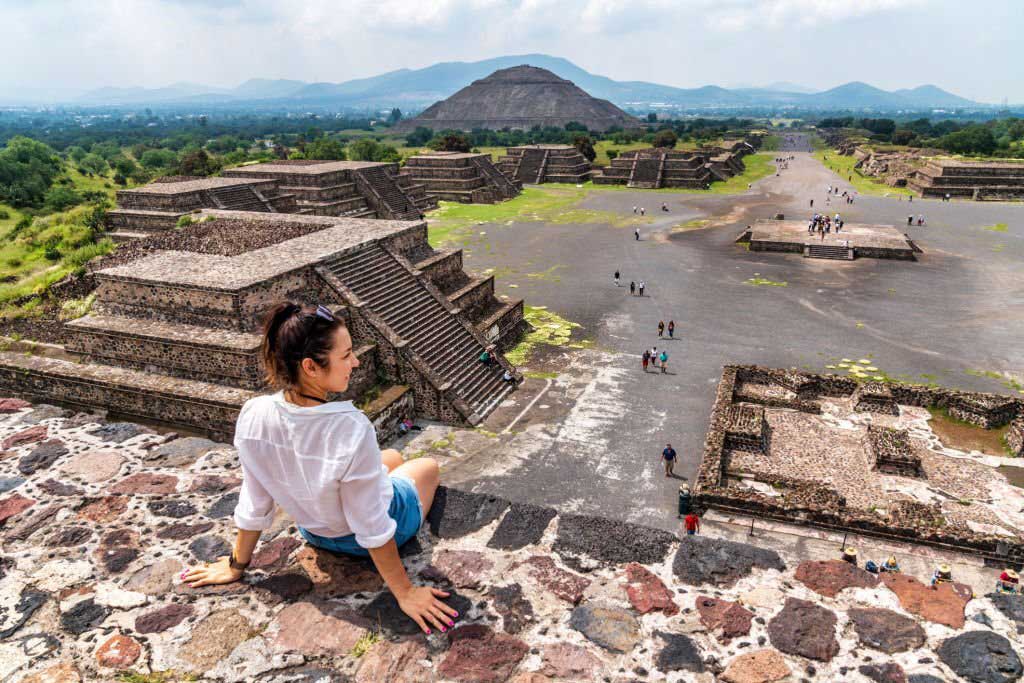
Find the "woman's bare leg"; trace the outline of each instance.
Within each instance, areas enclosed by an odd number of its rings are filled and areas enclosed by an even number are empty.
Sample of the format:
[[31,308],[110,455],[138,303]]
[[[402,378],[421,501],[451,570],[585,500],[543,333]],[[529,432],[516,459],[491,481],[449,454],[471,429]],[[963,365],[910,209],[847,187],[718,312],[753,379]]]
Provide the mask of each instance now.
[[390,473],[392,471],[404,463],[403,458],[400,452],[394,449],[387,449],[382,451],[382,459],[383,463],[387,468]]
[[421,505],[424,519],[428,513],[433,502],[434,496],[440,482],[440,471],[438,462],[434,459],[429,457],[424,457],[404,462],[393,470],[391,474],[399,474],[410,478],[416,486]]

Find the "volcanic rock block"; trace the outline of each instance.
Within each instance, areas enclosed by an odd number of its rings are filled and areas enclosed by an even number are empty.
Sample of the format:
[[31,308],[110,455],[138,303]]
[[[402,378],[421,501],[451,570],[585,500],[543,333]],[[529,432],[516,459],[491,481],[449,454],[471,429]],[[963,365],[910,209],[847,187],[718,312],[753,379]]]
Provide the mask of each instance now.
[[348,615],[338,612],[325,603],[299,602],[287,606],[275,617],[278,629],[274,644],[276,648],[299,652],[308,656],[341,655],[347,654],[363,635],[369,622],[363,622]]
[[995,593],[991,593],[986,596],[993,604],[996,608],[1017,625],[1018,633],[1024,633],[1024,596],[1020,595],[1016,595]]
[[190,465],[211,450],[219,446],[216,442],[198,437],[186,437],[172,441],[150,451],[143,456],[145,461],[152,467],[178,467]]
[[123,465],[124,457],[116,452],[112,451],[90,451],[76,455],[68,460],[60,469],[64,473],[82,480],[88,483],[96,483],[105,481],[117,475]]
[[12,517],[17,515],[35,504],[36,501],[27,498],[18,494],[14,494],[0,501],[0,524],[2,524]]
[[132,665],[141,655],[142,649],[138,642],[128,636],[120,635],[114,635],[105,641],[98,649],[95,656],[100,666],[109,668],[124,669]]
[[991,631],[970,631],[944,641],[937,651],[941,660],[958,675],[973,683],[1010,683],[1019,679],[1024,672],[1021,661],[1007,639]]
[[601,660],[585,648],[580,646],[567,643],[557,643],[544,648],[542,654],[542,674],[558,679],[581,680],[593,680],[601,669],[603,665]]
[[47,600],[49,596],[47,593],[29,588],[22,588],[15,594],[16,586],[6,585],[0,593],[0,605],[5,606],[0,611],[0,640],[5,640],[17,632]]
[[62,628],[66,631],[75,635],[80,635],[102,623],[110,613],[110,608],[98,604],[92,599],[87,599],[77,603],[62,614],[60,619]]
[[[394,597],[388,590],[379,594],[369,603],[360,610],[360,615],[376,628],[391,636],[415,635],[420,633],[419,626],[402,611]],[[447,591],[449,596],[441,600],[461,615],[466,615],[473,605],[470,600],[452,591]]]
[[919,648],[924,645],[926,638],[925,630],[914,620],[887,609],[875,608],[851,608],[848,613],[861,643],[867,646],[890,654]]
[[881,577],[882,582],[898,596],[901,605],[904,609],[925,619],[957,629],[962,628],[965,622],[964,609],[973,596],[970,586],[958,583],[941,583],[934,589],[905,574],[884,573]]
[[0,444],[0,448],[5,450],[27,445],[41,441],[45,439],[47,435],[47,427],[43,425],[38,425],[18,432],[5,438]]
[[738,656],[731,661],[721,676],[721,680],[725,683],[770,683],[786,678],[792,672],[783,657],[776,651],[771,649],[765,649]]
[[140,634],[157,633],[172,628],[193,614],[194,608],[188,603],[173,603],[166,606],[138,616],[135,620],[135,631]]
[[64,443],[59,440],[51,439],[41,443],[18,462],[18,471],[24,475],[31,475],[42,469],[48,469],[61,457],[69,452]]
[[534,613],[530,601],[524,598],[522,587],[518,584],[511,584],[507,586],[493,587],[489,591],[494,609],[503,619],[504,631],[511,634],[516,634],[523,630],[534,618]]
[[0,398],[0,414],[9,414],[17,412],[31,406],[30,403],[21,399],[13,398]]
[[438,488],[432,505],[426,520],[430,527],[431,533],[440,538],[458,538],[478,530],[495,520],[509,507],[509,501],[488,495],[472,493],[443,487]]
[[749,634],[753,617],[753,613],[736,603],[707,596],[697,596],[695,606],[699,613],[701,622],[709,631],[722,630],[719,637],[722,642],[727,643],[733,638]]
[[550,522],[557,514],[554,509],[525,503],[512,503],[487,544],[489,548],[508,550],[517,550],[526,546],[539,543],[543,534]]
[[703,672],[705,668],[700,651],[693,639],[685,635],[662,632],[657,632],[657,636],[665,643],[655,659],[657,669],[662,672],[683,670],[698,673]]
[[214,562],[220,557],[229,555],[231,551],[231,545],[222,538],[214,536],[202,536],[197,538],[190,543],[189,548],[193,555],[199,560],[203,562]]
[[709,583],[721,586],[731,586],[740,578],[749,574],[754,567],[765,569],[785,570],[785,566],[778,554],[773,551],[745,544],[699,536],[686,536],[680,541],[680,545],[673,561],[673,573],[684,583],[696,585]]
[[253,569],[265,569],[269,570],[277,568],[283,564],[292,552],[302,544],[299,540],[293,537],[281,537],[267,543],[263,543],[253,555],[250,566]]
[[451,646],[445,658],[438,669],[438,673],[445,677],[476,683],[501,683],[507,680],[514,669],[530,650],[525,643],[514,637],[494,631],[482,624],[472,624],[456,628],[449,636]]
[[423,644],[414,640],[406,640],[395,643],[382,642],[375,645],[362,658],[362,662],[355,677],[355,683],[378,683],[385,681],[392,683],[420,683],[433,681],[434,677],[431,669],[424,666],[423,662],[429,660],[428,650]]
[[839,645],[835,637],[836,615],[829,610],[810,602],[793,598],[787,598],[784,607],[768,624],[768,632],[772,645],[782,652],[822,661],[829,661],[838,653]]
[[638,563],[633,562],[626,566],[626,593],[631,605],[641,614],[657,610],[663,611],[666,616],[672,616],[680,611],[673,599],[673,594],[657,576]]
[[268,604],[274,605],[284,602],[291,602],[312,590],[313,584],[308,577],[297,572],[278,574],[257,582],[253,586],[260,598]]
[[151,433],[149,430],[135,423],[108,423],[89,431],[89,434],[109,443],[121,443],[142,433]]
[[305,547],[296,556],[296,561],[313,583],[314,592],[320,597],[338,597],[359,592],[374,592],[383,588],[383,581],[370,562],[342,555],[337,555],[312,547]]
[[655,564],[664,560],[672,543],[676,540],[673,534],[660,530],[608,519],[571,514],[561,514],[558,520],[558,530],[553,549],[570,567],[579,570],[587,570],[592,564],[588,559],[605,565],[624,564],[631,562],[643,564]]
[[586,638],[607,650],[618,653],[626,653],[632,650],[640,640],[639,623],[629,612],[610,606],[588,603],[575,608],[572,612],[569,623],[571,627],[582,633]]
[[223,609],[212,613],[192,628],[190,639],[179,648],[178,657],[190,667],[192,671],[201,673],[209,670],[225,657],[239,644],[250,637],[253,625],[235,609]]
[[850,563],[840,560],[830,560],[828,561],[806,561],[801,563],[796,570],[795,578],[803,583],[809,588],[824,596],[833,598],[844,589],[856,587],[872,588],[877,584],[878,580],[876,576]]
[[442,549],[436,552],[429,565],[421,571],[421,575],[431,580],[450,583],[458,588],[477,588],[485,581],[494,564],[484,553],[474,551]]
[[513,569],[520,566],[526,566],[530,577],[542,585],[559,598],[573,604],[577,604],[582,600],[584,591],[590,584],[589,580],[556,566],[554,559],[549,556],[536,555],[514,565]]
[[906,675],[902,668],[898,664],[890,662],[885,664],[877,664],[863,665],[858,668],[858,672],[877,683],[907,683]]
[[121,493],[135,495],[151,495],[170,494],[175,492],[178,482],[178,478],[172,475],[148,473],[137,473],[117,482],[110,490],[114,493]]
[[174,518],[182,518],[196,514],[197,510],[192,504],[184,500],[156,500],[147,504],[149,511],[158,516]]

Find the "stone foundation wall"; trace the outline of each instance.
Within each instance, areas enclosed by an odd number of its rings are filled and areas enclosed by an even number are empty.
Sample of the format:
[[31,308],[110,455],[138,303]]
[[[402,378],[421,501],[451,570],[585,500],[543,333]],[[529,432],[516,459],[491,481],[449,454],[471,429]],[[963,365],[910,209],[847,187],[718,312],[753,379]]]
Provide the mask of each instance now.
[[424,261],[416,263],[415,267],[427,277],[442,291],[450,291],[448,284],[454,280],[461,280],[465,277],[463,270],[462,249],[438,254]]
[[524,318],[524,305],[522,299],[506,309],[501,309],[478,326],[487,341],[494,344],[498,350],[502,351],[516,344],[530,326]]
[[1006,436],[1006,441],[1013,455],[1017,457],[1024,457],[1024,414],[1012,422]]
[[404,420],[414,420],[416,415],[416,409],[413,392],[408,387],[400,386],[391,386],[381,396],[364,409],[366,414],[375,427],[378,443],[389,443],[399,436],[401,432],[400,427]]
[[185,213],[169,212],[162,215],[158,215],[126,211],[112,210],[107,213],[106,220],[106,227],[113,230],[124,229],[140,232],[161,232],[175,228],[179,219]]

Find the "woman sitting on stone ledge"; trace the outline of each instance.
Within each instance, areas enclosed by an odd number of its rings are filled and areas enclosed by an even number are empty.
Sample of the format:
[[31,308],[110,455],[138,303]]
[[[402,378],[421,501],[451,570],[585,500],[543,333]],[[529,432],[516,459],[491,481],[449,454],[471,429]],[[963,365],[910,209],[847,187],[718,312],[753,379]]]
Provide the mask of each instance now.
[[439,589],[413,586],[399,557],[398,547],[415,536],[432,503],[440,480],[437,461],[425,457],[405,463],[396,450],[380,451],[372,423],[350,402],[328,402],[328,394],[346,391],[352,371],[359,366],[348,330],[327,308],[280,303],[267,314],[261,353],[270,384],[281,391],[249,400],[238,416],[235,439],[244,479],[234,517],[238,532],[231,556],[185,572],[183,578],[191,587],[239,581],[248,565],[262,530],[271,527],[276,502],[294,519],[302,536],[312,545],[333,552],[371,558],[402,610],[428,634],[433,626],[445,632],[458,614],[439,599],[449,595]]

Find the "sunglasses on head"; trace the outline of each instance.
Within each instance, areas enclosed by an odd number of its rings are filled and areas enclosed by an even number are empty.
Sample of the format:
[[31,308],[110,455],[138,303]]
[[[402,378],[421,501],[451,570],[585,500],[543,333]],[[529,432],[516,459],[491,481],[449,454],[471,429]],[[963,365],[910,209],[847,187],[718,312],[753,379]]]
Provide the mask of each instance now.
[[322,305],[318,305],[316,310],[315,315],[328,321],[333,322],[335,321],[335,317],[329,309]]

